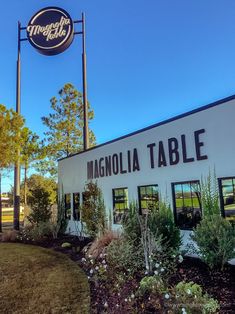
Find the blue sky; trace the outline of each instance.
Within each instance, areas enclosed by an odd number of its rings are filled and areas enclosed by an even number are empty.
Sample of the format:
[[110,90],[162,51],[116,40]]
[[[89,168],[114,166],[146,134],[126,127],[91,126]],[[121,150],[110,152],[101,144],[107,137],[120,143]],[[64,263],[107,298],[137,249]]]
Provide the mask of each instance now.
[[[1,71],[0,88],[0,102],[15,109],[15,82],[17,43],[17,21],[21,20],[22,26],[26,26],[32,15],[42,8],[48,6],[57,6],[65,9],[74,20],[81,18],[81,11],[86,13],[87,44],[88,98],[96,115],[91,126],[97,137],[97,142],[101,143],[228,96],[235,93],[235,0],[122,0],[79,0],[54,1],[10,0],[1,3],[0,35],[1,45],[0,67]],[[22,81],[21,112],[25,116],[28,126],[34,131],[42,135],[44,130],[40,118],[50,112],[50,98],[57,95],[58,90],[67,82],[73,83],[78,89],[82,91],[81,70],[81,38],[77,35],[72,45],[62,54],[51,57],[41,55],[26,42],[22,42]]]

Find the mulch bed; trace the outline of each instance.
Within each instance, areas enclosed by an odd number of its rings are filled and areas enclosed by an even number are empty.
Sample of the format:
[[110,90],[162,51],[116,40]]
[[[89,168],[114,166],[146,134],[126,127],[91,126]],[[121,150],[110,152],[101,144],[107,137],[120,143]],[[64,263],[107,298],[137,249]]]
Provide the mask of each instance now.
[[[170,278],[170,285],[174,285],[183,280],[188,282],[191,281],[201,285],[204,291],[206,292],[212,297],[216,298],[220,304],[220,314],[226,314],[235,313],[235,265],[226,265],[224,271],[216,270],[211,271],[200,259],[195,258],[185,257],[183,262],[179,265],[176,273]],[[135,288],[138,284],[138,278],[136,278],[131,281],[127,282],[123,290],[118,297],[110,295],[109,290],[103,286],[97,287],[93,282],[91,285],[92,313],[102,313],[104,309],[105,298],[109,298],[109,303],[114,305],[117,303],[121,304],[121,300],[124,300],[126,295]],[[71,259],[79,262],[83,256],[82,252],[82,248],[89,243],[90,239],[84,239],[84,241],[80,241],[77,237],[68,236],[57,240],[49,245],[56,250],[62,252],[70,256]],[[80,251],[76,253],[73,249],[61,248],[62,242],[69,242],[76,247],[80,247]],[[120,313],[120,308],[116,310],[113,307],[113,313]],[[83,266],[80,262],[79,266]]]
[[204,291],[205,291],[211,296],[215,298],[219,301],[220,305],[220,313],[225,314],[235,313],[235,266],[233,265],[227,264],[223,272],[214,269],[211,271],[200,259],[194,258],[186,257],[182,263],[178,266],[178,270],[176,274],[171,278],[170,284],[176,284],[182,280],[189,281],[193,281],[198,284],[202,286]]
[[[206,292],[212,297],[217,299],[220,304],[220,314],[231,314],[235,313],[235,265],[226,265],[224,271],[216,270],[211,271],[200,259],[195,258],[185,257],[183,262],[179,265],[176,273],[171,278],[169,282],[172,286],[183,280],[188,281],[186,282],[192,281],[202,286],[204,292]],[[92,306],[91,313],[103,313],[105,309],[104,306],[105,300],[108,300],[112,310],[105,312],[108,313],[120,313],[118,314],[132,313],[131,309],[123,308],[115,309],[115,305],[122,302],[125,298],[125,296],[130,294],[130,291],[134,291],[140,279],[136,278],[131,281],[127,282],[124,287],[119,296],[115,295],[111,295],[109,289],[104,286],[97,286],[93,283],[91,283],[91,302]],[[81,258],[83,257],[82,249],[89,243],[90,239],[85,238],[82,242],[78,237],[72,236],[64,236],[60,238],[48,240],[41,243],[33,243],[48,248],[52,248],[69,256],[73,260],[78,262],[82,268]],[[68,242],[72,244],[72,248],[62,248],[61,246],[63,242]],[[140,310],[136,313],[158,313],[156,311],[152,312],[150,308],[149,312]]]

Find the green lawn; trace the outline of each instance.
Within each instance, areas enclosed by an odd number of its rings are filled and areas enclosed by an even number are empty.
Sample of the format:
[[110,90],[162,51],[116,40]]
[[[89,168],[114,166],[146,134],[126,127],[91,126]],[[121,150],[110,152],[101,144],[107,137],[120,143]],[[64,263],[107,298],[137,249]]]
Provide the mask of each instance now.
[[72,313],[84,314],[89,313],[90,304],[89,285],[87,278],[83,271],[79,268],[77,264],[64,255],[55,251],[34,246],[10,243],[0,243],[0,280],[1,284],[0,295],[0,313],[6,313],[29,314],[33,313],[38,314],[74,314]]

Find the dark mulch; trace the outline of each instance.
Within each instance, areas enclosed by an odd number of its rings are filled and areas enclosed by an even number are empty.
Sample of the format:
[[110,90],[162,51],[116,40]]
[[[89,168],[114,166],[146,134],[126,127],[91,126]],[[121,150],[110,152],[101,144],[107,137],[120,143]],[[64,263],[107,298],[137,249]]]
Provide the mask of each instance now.
[[[225,267],[223,271],[217,270],[216,269],[210,270],[208,266],[199,259],[195,258],[185,257],[183,262],[179,265],[176,273],[171,278],[169,284],[172,286],[183,280],[188,281],[186,282],[192,281],[202,286],[203,291],[207,292],[210,296],[217,299],[220,304],[220,314],[235,314],[235,266],[228,264]],[[111,295],[108,287],[104,285],[96,285],[91,282],[91,293],[92,313],[102,313],[104,309],[104,304],[107,299],[112,305],[120,304],[119,308],[112,308],[112,313],[131,313],[131,310],[126,312],[126,308],[122,308],[123,301],[127,295],[130,295],[131,291],[134,291],[138,285],[139,278],[136,278],[131,281],[126,282],[122,291],[119,291],[120,295],[117,294]],[[82,242],[78,237],[68,236],[63,237],[45,244],[44,241],[43,246],[51,247],[58,251],[69,255],[72,260],[79,262],[83,256],[82,250],[91,240],[85,238]],[[61,246],[63,242],[68,242],[72,244],[72,248],[62,248]],[[74,250],[74,246],[79,249]],[[139,313],[143,313],[140,309]],[[83,265],[79,263],[81,267]],[[112,285],[115,283],[109,283]]]
[[[195,258],[185,257],[183,262],[178,267],[177,271],[171,278],[169,284],[172,286],[183,280],[188,281],[186,282],[192,281],[202,286],[204,292],[208,293],[212,297],[217,299],[220,304],[220,314],[235,314],[235,266],[227,264],[223,272],[213,269],[212,271],[199,259]],[[139,278],[135,278],[132,280],[126,282],[122,291],[118,290],[120,294],[110,294],[110,289],[105,285],[96,285],[92,282],[90,286],[91,292],[91,304],[92,306],[91,313],[103,313],[105,309],[104,306],[106,300],[108,300],[109,304],[113,304],[112,311],[107,313],[133,313],[131,309],[127,310],[127,307],[122,308],[124,298],[138,287]],[[86,238],[82,240],[75,236],[64,236],[57,239],[51,239],[38,243],[33,243],[48,248],[52,248],[69,256],[73,260],[78,262],[80,266],[83,266],[80,261],[83,256],[82,250],[91,240]],[[135,308],[134,313],[157,313],[157,312],[137,310]],[[65,242],[69,242],[72,246],[69,248],[62,248],[61,245]],[[115,308],[115,304],[119,304],[119,308]],[[112,287],[116,283],[110,283]]]
[[212,269],[214,270],[210,270],[200,259],[195,258],[185,257],[184,261],[178,266],[178,270],[172,277],[169,284],[173,285],[183,280],[188,281],[192,281],[202,286],[204,291],[206,291],[211,297],[215,298],[219,301],[220,305],[220,313],[225,314],[235,313],[235,266],[230,264],[226,265],[223,271]]

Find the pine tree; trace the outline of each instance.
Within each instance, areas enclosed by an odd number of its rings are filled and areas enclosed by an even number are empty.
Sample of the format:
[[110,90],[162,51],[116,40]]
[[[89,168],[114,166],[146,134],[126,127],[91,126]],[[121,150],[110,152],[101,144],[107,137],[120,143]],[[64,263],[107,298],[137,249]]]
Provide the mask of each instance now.
[[[42,173],[48,172],[54,176],[57,172],[57,160],[83,150],[83,101],[82,94],[78,91],[75,88],[72,84],[68,83],[59,91],[59,100],[55,96],[50,100],[52,112],[46,117],[42,117],[43,124],[47,127],[48,131],[45,132],[44,144],[42,148],[46,157],[45,159],[37,164],[37,169]],[[95,145],[95,135],[89,128],[89,146],[91,147]],[[94,118],[94,111],[90,108],[90,104],[88,102],[88,122]]]

